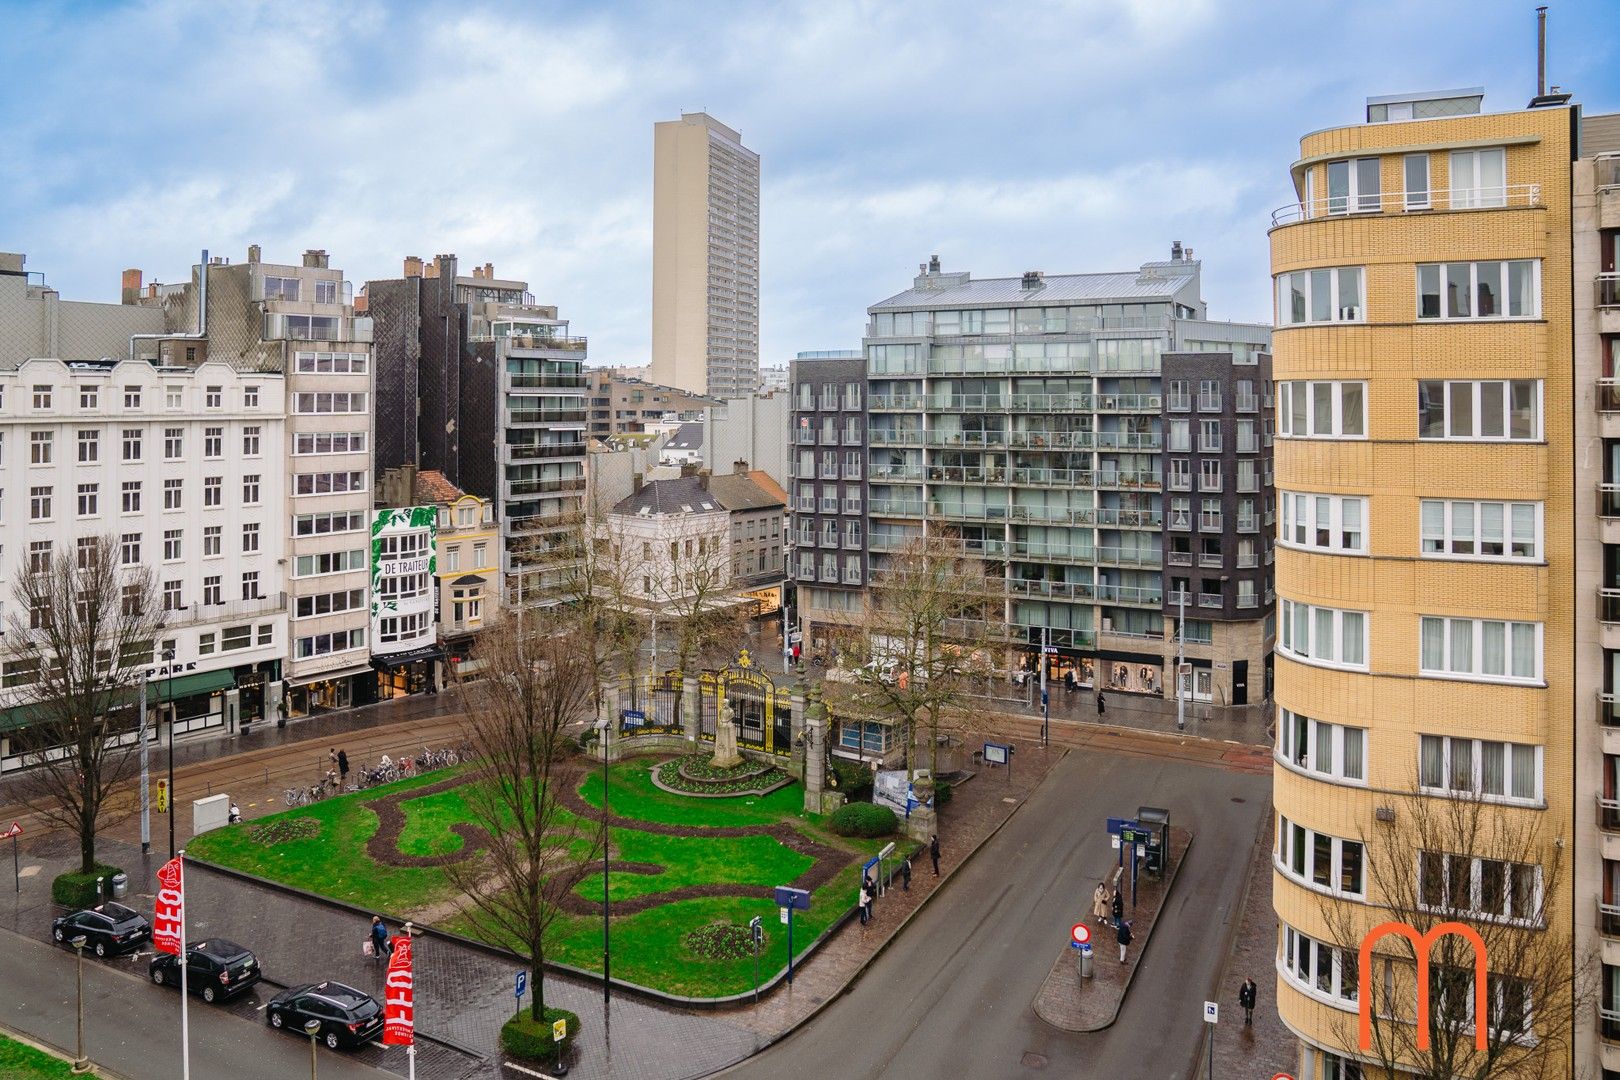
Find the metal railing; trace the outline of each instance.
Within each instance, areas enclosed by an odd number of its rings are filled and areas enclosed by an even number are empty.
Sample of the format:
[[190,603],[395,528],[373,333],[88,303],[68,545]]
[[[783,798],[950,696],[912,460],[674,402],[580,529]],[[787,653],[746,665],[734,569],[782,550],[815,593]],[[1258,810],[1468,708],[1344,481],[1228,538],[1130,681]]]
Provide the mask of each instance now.
[[1260,398],[1256,395],[1240,395],[1236,396],[1236,402],[1235,407],[1237,412],[1255,412],[1259,411],[1260,405]]
[[1190,411],[1192,398],[1190,394],[1168,394],[1166,398],[1166,408],[1170,411],[1185,412]]
[[1200,531],[1218,530],[1222,528],[1223,514],[1218,511],[1199,511],[1199,525]]
[[1620,1041],[1620,1010],[1598,1007],[1600,1033],[1603,1039],[1613,1041]]
[[1620,905],[1605,903],[1599,900],[1598,907],[1601,932],[1604,936],[1615,937],[1620,937]]
[[1606,727],[1620,727],[1620,708],[1617,708],[1617,695],[1610,693],[1598,692],[1597,716],[1599,723]]
[[1193,564],[1193,556],[1192,552],[1170,551],[1165,554],[1166,564],[1172,566],[1191,567]]
[[1199,552],[1198,565],[1204,568],[1219,568],[1224,565],[1224,557],[1222,553],[1218,552]]
[[929,409],[939,411],[976,411],[993,410],[1004,411],[1008,409],[1010,401],[1009,396],[998,393],[992,394],[977,393],[969,394],[935,395],[928,397],[927,404]]
[[1150,472],[1105,470],[1097,473],[1096,482],[1098,487],[1143,488],[1158,489],[1162,483],[1158,473]]
[[1199,412],[1219,412],[1222,408],[1222,396],[1218,393],[1208,393],[1199,391],[1197,407]]
[[1096,446],[1100,449],[1160,450],[1163,445],[1162,433],[1145,432],[1097,431],[1096,436]]
[[1220,609],[1223,605],[1223,598],[1221,594],[1200,593],[1198,596],[1198,606],[1202,608]]
[[1608,153],[1599,155],[1595,158],[1596,170],[1596,187],[1599,192],[1620,188],[1620,153]]
[[1606,798],[1599,796],[1597,800],[1598,812],[1598,826],[1605,831],[1620,831],[1620,799]]
[[1598,515],[1603,518],[1620,518],[1620,484],[1599,484],[1598,489]]
[[1096,599],[1100,601],[1127,604],[1145,604],[1158,605],[1162,603],[1163,597],[1162,586],[1149,586],[1139,587],[1116,585],[1100,584],[1095,587]]
[[1095,598],[1095,586],[1089,582],[1062,582],[1013,578],[1008,581],[1008,592],[1015,595],[1062,599],[1076,599],[1089,600]]
[[1048,485],[1091,486],[1095,475],[1089,470],[1050,468],[1031,466],[1018,466],[1011,470],[1011,480],[1014,484],[1047,486]]
[[1596,305],[1601,308],[1620,307],[1620,273],[1611,273],[1598,274],[1595,279],[1596,293]]
[[878,446],[891,445],[921,445],[924,437],[920,429],[887,430],[875,429],[868,432],[868,441],[870,445]]
[[1610,377],[1603,377],[1595,380],[1596,390],[1596,405],[1599,412],[1620,412],[1620,378]]
[[566,444],[506,444],[506,448],[512,460],[526,460],[571,457],[584,457],[587,451],[584,443],[568,443]]
[[1285,204],[1271,214],[1272,227],[1318,219],[1371,214],[1400,214],[1441,210],[1467,210],[1541,206],[1541,186],[1537,184],[1516,184],[1492,187],[1376,192],[1345,196],[1326,196],[1303,202]]
[[1600,588],[1598,600],[1600,621],[1607,624],[1620,623],[1620,588]]
[[1244,553],[1240,552],[1235,556],[1235,565],[1239,568],[1256,568],[1259,564],[1259,559],[1257,554],[1253,552]]
[[920,481],[923,477],[923,466],[919,465],[875,465],[871,467],[869,478],[875,481],[889,480],[906,481]]
[[926,434],[926,442],[932,446],[941,446],[988,447],[999,448],[1009,445],[1009,434],[1004,431],[943,431],[930,429]]

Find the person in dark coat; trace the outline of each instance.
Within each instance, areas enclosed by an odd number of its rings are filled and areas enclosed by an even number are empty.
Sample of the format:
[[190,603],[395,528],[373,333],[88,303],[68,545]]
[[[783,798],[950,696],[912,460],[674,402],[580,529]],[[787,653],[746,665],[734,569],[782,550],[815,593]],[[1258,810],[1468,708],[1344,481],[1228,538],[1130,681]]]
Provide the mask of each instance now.
[[934,876],[939,877],[939,866],[941,849],[937,834],[933,834],[931,838],[929,850],[933,868]]
[[1238,1001],[1245,1013],[1245,1026],[1252,1026],[1252,1018],[1257,999],[1257,986],[1252,978],[1246,978],[1240,989],[1238,996]]
[[371,925],[371,935],[374,947],[374,955],[380,959],[386,959],[391,955],[392,947],[389,933],[380,916],[374,916]]
[[904,891],[909,891],[912,873],[912,865],[909,856],[903,860],[901,869],[902,885]]
[[1119,945],[1120,953],[1120,961],[1122,965],[1126,963],[1127,951],[1132,939],[1131,926],[1129,922],[1121,921],[1118,926],[1116,933],[1116,939]]
[[336,760],[340,776],[341,786],[346,787],[346,779],[350,769],[346,751],[341,750],[337,752]]
[[1099,717],[1104,716],[1106,709],[1104,695],[1099,688],[1096,697],[1096,709]]
[[1113,921],[1116,928],[1122,924],[1124,905],[1122,893],[1117,889],[1114,891],[1111,908]]

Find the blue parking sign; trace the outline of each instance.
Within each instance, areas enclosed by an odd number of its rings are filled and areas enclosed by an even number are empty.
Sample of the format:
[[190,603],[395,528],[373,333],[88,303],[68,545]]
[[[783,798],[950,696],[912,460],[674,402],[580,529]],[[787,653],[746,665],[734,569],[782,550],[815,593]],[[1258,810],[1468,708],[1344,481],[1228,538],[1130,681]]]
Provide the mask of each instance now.
[[516,973],[515,980],[515,998],[520,999],[525,995],[527,984],[527,971],[520,970]]

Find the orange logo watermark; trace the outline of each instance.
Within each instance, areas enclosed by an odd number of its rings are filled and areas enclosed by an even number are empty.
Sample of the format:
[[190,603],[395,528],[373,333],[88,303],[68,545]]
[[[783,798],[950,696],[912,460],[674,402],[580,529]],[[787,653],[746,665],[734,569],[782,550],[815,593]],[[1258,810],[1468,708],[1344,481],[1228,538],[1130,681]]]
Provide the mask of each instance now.
[[[1406,938],[1412,943],[1417,965],[1416,983],[1417,1005],[1417,1051],[1430,1049],[1431,1033],[1429,1019],[1430,986],[1428,977],[1432,945],[1443,937],[1456,933],[1472,944],[1474,953],[1475,1017],[1488,1017],[1487,952],[1485,944],[1476,930],[1456,921],[1440,923],[1426,933],[1420,933],[1408,924],[1391,921],[1375,926],[1364,938],[1360,946],[1358,972],[1359,1024],[1359,1047],[1363,1052],[1371,1050],[1371,981],[1373,945],[1385,935],[1393,933]],[[1477,1050],[1484,1051],[1488,1045],[1488,1024],[1475,1022],[1475,1044]]]

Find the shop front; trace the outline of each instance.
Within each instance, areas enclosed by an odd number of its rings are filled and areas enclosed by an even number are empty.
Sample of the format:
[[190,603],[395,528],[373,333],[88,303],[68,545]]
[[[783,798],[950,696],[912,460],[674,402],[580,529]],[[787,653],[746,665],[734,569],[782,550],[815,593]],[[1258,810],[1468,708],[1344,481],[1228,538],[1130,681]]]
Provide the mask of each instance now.
[[1094,684],[1108,692],[1127,693],[1160,696],[1164,695],[1164,672],[1163,659],[1160,655],[1108,652],[1100,652],[1097,657]]
[[284,684],[283,700],[287,706],[287,716],[296,718],[343,710],[372,703],[376,700],[376,677],[369,668],[359,673],[344,673],[319,676],[297,685]]
[[446,653],[438,643],[402,652],[372,657],[372,664],[376,671],[376,699],[381,701],[423,693],[437,693],[438,685],[437,670]]
[[257,665],[249,665],[236,668],[234,673],[239,696],[239,724],[245,729],[251,724],[263,721],[267,715],[267,701],[270,687],[279,679],[280,661],[264,661]]
[[226,696],[236,685],[235,673],[229,669],[188,673],[171,678],[159,677],[150,683],[149,699],[155,698],[160,707],[167,706],[166,717],[162,711],[159,716],[172,721],[175,737],[226,725]]

